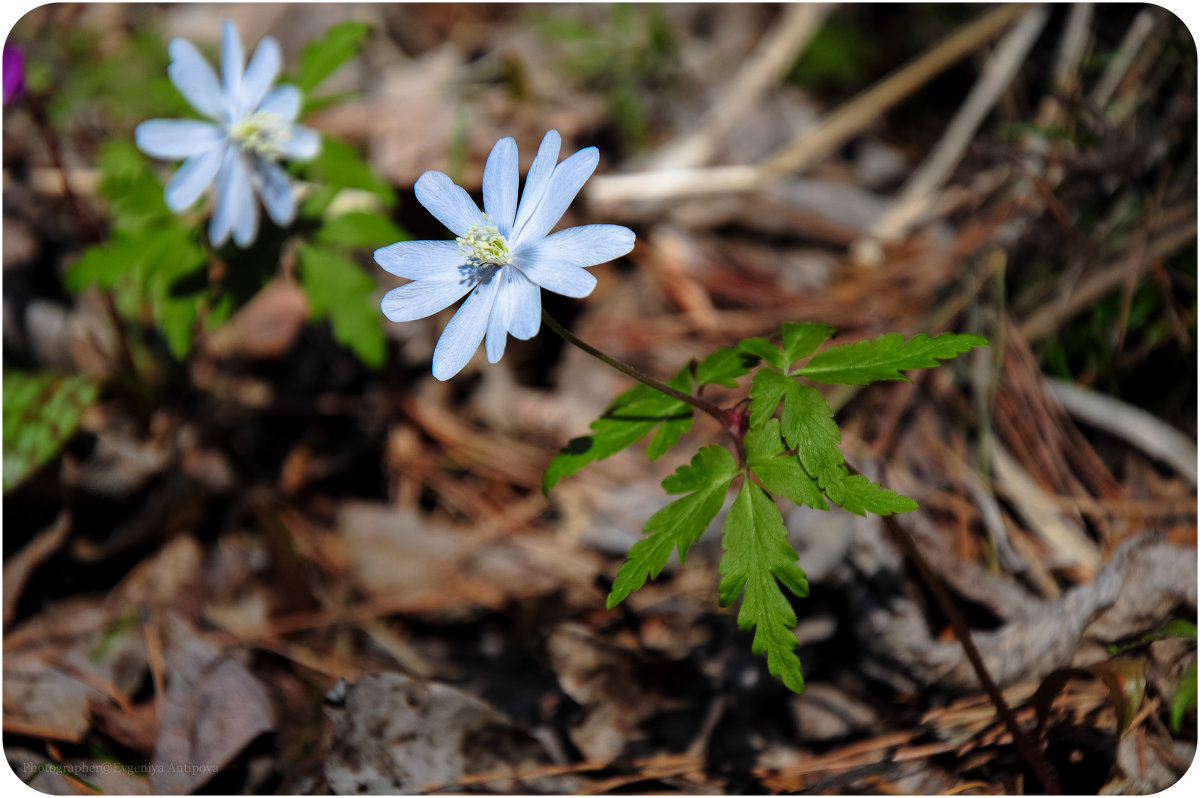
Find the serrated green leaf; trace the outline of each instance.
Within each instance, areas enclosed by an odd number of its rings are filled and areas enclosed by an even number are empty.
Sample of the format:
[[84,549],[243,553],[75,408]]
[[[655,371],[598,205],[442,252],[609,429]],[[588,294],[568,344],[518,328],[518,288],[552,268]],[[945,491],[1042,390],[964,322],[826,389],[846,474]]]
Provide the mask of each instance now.
[[3,375],[3,490],[7,492],[53,457],[73,434],[86,410],[96,399],[100,386],[83,375],[64,375],[47,372],[31,373],[5,369]]
[[348,21],[334,25],[328,29],[322,39],[306,44],[301,52],[295,83],[304,94],[308,94],[345,62],[357,54],[364,38],[370,30],[370,24],[354,21]]
[[909,380],[900,371],[939,366],[938,361],[955,357],[960,353],[976,347],[988,345],[988,341],[980,336],[945,333],[933,338],[922,334],[906,341],[901,335],[893,333],[844,345],[831,347],[814,356],[798,373],[820,383],[861,385],[878,380]]
[[781,438],[780,423],[777,419],[769,419],[763,427],[749,430],[745,436],[744,443],[748,466],[768,491],[784,497],[798,505],[804,505],[827,511],[828,506],[815,479],[804,470],[795,454],[785,453],[785,445]]
[[658,511],[646,522],[642,533],[648,536],[631,547],[626,561],[620,569],[606,603],[610,609],[644,584],[647,578],[656,578],[661,572],[673,549],[677,549],[681,563],[685,560],[688,549],[703,533],[723,505],[728,486],[738,471],[737,463],[727,449],[720,446],[709,446],[701,449],[693,458],[690,465],[682,466],[662,483],[667,492],[688,494]]
[[777,506],[759,486],[747,480],[726,516],[723,534],[723,554],[719,568],[721,576],[719,594],[721,606],[727,606],[741,593],[742,605],[738,615],[738,627],[744,630],[755,628],[753,651],[757,654],[767,653],[768,670],[794,692],[802,692],[804,688],[800,662],[794,651],[799,642],[791,628],[796,622],[795,614],[776,580],[801,598],[808,596],[808,585],[804,573],[796,564],[797,554],[790,544]]
[[780,349],[765,338],[755,337],[742,340],[738,345],[738,350],[746,354],[758,357],[772,367],[782,370],[788,365],[784,354]]
[[1197,708],[1197,662],[1193,661],[1182,675],[1170,704],[1170,729],[1175,733],[1179,732],[1184,717],[1188,711]]
[[785,323],[782,328],[782,335],[783,351],[788,365],[808,356],[833,334],[834,328],[830,325],[822,323]]
[[699,363],[696,370],[696,379],[699,386],[714,384],[730,387],[736,387],[738,378],[745,375],[756,365],[760,358],[756,355],[741,352],[734,347],[723,347],[714,352]]
[[[693,417],[691,405],[665,395],[648,386],[639,384],[615,398],[602,416],[591,423],[592,434],[572,439],[549,463],[543,477],[543,491],[547,493],[562,479],[575,473],[587,465],[610,456],[640,440],[657,427],[662,426],[646,451],[649,458],[655,459],[676,443],[690,427]],[[691,387],[690,370],[685,366],[667,384],[681,391],[688,391]]]
[[308,300],[311,314],[314,319],[329,318],[335,340],[352,350],[366,366],[375,368],[383,364],[385,353],[385,343],[375,298],[376,284],[357,264],[324,246],[302,243],[298,252],[302,286]]
[[369,249],[373,249],[410,238],[405,232],[389,218],[381,214],[368,211],[352,211],[326,220],[317,231],[316,240],[321,243]]
[[836,502],[842,509],[863,516],[868,512],[883,516],[895,513],[911,512],[919,507],[916,501],[870,481],[862,475],[854,474],[846,477],[842,485],[842,491]]
[[782,373],[768,369],[762,369],[755,373],[750,390],[749,421],[751,429],[763,426],[774,413],[788,388],[793,381]]
[[788,378],[781,417],[781,429],[784,439],[789,446],[796,449],[800,462],[829,498],[838,503],[842,497],[841,492],[846,473],[843,456],[839,447],[840,431],[833,419],[833,412],[821,394],[810,386],[801,385],[794,380]]

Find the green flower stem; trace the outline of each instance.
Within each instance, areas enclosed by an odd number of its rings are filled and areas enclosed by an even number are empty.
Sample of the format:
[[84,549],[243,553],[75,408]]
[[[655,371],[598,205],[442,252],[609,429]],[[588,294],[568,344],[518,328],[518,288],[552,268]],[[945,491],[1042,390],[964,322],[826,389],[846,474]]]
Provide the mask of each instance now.
[[711,416],[728,429],[730,425],[730,414],[715,404],[699,397],[682,392],[604,353],[580,339],[560,324],[543,309],[542,318],[549,327],[567,342],[624,374],[666,395],[686,403]]

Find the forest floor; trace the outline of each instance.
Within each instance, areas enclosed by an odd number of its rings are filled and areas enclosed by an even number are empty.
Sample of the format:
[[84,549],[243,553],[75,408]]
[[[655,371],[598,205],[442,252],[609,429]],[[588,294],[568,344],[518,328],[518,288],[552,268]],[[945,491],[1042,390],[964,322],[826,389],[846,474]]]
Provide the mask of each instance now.
[[[381,363],[366,365],[283,279],[172,359],[151,322],[115,332],[103,290],[68,290],[64,274],[111,221],[96,161],[104,140],[133,137],[124,96],[146,91],[147,62],[165,70],[167,40],[182,35],[213,54],[222,16],[235,19],[248,46],[269,33],[280,41],[286,66],[330,25],[355,18],[371,24],[363,50],[328,81],[345,101],[311,112],[305,123],[354,146],[398,196],[391,219],[416,240],[444,235],[412,193],[422,171],[445,170],[477,197],[492,143],[515,136],[525,170],[546,129],[561,131],[565,153],[596,144],[602,159],[565,222],[627,224],[638,237],[630,255],[593,269],[599,284],[584,301],[543,293],[546,309],[583,339],[651,374],[669,377],[692,359],[795,320],[836,325],[838,341],[949,330],[986,336],[992,345],[907,381],[827,390],[849,464],[921,504],[898,519],[952,597],[1017,723],[1064,793],[1150,794],[1179,780],[1196,748],[1196,49],[1183,23],[1153,6],[420,5],[43,6],[21,19],[9,40],[23,46],[31,87],[4,109],[4,266],[5,458],[3,606],[4,749],[17,776],[41,791],[66,794],[409,792],[1035,794],[1050,789],[989,700],[933,592],[878,518],[794,507],[783,514],[812,593],[794,604],[806,692],[788,692],[718,600],[719,525],[615,610],[604,599],[644,521],[668,501],[658,483],[723,431],[702,417],[673,452],[650,464],[637,445],[542,492],[542,471],[630,382],[548,333],[516,342],[494,366],[480,353],[453,381],[430,376],[432,348],[452,311],[401,325],[377,318],[387,347]],[[97,387],[62,434],[61,451],[10,481],[10,368],[79,375]],[[400,284],[362,250],[353,255],[375,296]],[[127,371],[120,336],[137,334],[149,355]],[[745,386],[708,395],[724,405],[745,396]]]

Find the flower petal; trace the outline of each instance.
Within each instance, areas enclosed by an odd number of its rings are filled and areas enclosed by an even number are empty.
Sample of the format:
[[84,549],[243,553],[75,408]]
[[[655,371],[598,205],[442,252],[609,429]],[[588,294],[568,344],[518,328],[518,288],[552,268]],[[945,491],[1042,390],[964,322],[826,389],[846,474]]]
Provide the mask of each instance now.
[[500,283],[499,279],[493,279],[485,283],[479,284],[463,304],[444,330],[435,348],[433,359],[433,375],[440,380],[446,380],[458,373],[467,363],[477,349],[484,336]]
[[[209,227],[209,237],[213,246],[219,246],[226,241],[231,230],[235,229],[242,217],[256,213],[248,175],[242,153],[235,147],[226,147],[216,181],[215,208]],[[240,222],[243,235],[245,231],[245,222]]]
[[376,250],[373,255],[377,263],[388,272],[407,279],[443,282],[456,282],[467,279],[461,268],[465,265],[465,257],[459,250],[457,243],[452,241],[402,241]]
[[167,159],[180,159],[205,152],[218,146],[223,141],[224,136],[219,127],[204,121],[188,119],[155,119],[141,122],[135,130],[135,140],[139,149],[153,157]]
[[320,149],[320,135],[313,129],[300,125],[294,125],[291,129],[291,137],[283,146],[283,154],[287,157],[294,160],[309,160],[316,156]]
[[485,166],[483,181],[483,196],[485,211],[506,238],[511,235],[517,205],[519,176],[517,147],[514,138],[508,137],[498,141],[492,150]]
[[517,231],[513,247],[519,247],[522,241],[535,241],[546,235],[554,227],[598,164],[598,150],[594,147],[588,147],[574,154],[556,166],[544,195],[526,224]]
[[274,37],[265,37],[260,42],[244,73],[237,97],[240,111],[245,114],[251,112],[260,105],[278,74],[281,62],[280,48]]
[[482,221],[481,213],[467,192],[455,184],[445,173],[434,171],[427,171],[418,178],[414,188],[416,197],[421,204],[444,225],[458,236],[464,235],[470,227]]
[[444,309],[454,303],[474,287],[474,283],[422,280],[418,280],[391,290],[382,299],[381,308],[385,316],[390,320],[396,322],[410,321],[427,317]]
[[231,20],[225,19],[222,24],[221,59],[221,68],[225,93],[228,100],[232,102],[239,96],[245,62],[240,36],[236,26]]
[[512,306],[512,313],[508,332],[518,339],[527,340],[535,336],[540,328],[541,316],[541,303],[540,299],[541,289],[518,270],[512,268],[512,278],[510,290]]
[[168,68],[168,77],[191,106],[200,113],[214,119],[227,120],[225,97],[210,65],[191,42],[181,38],[176,38],[169,43],[168,50],[172,60]]
[[290,121],[294,121],[298,114],[301,106],[302,94],[296,86],[288,84],[284,84],[275,87],[269,91],[258,105],[257,110],[281,115]]
[[[258,205],[254,200],[252,193],[247,193],[248,199],[245,199],[241,213],[235,218],[232,236],[233,240],[239,247],[246,248],[253,242],[256,236],[259,222],[259,210]],[[241,196],[239,193],[239,201],[241,201]]]
[[550,130],[545,135],[527,175],[523,192],[513,228],[514,232],[519,232],[529,219],[545,194],[556,165],[561,143],[561,138],[556,130]]
[[259,191],[268,214],[275,223],[281,227],[291,224],[295,215],[295,204],[292,185],[287,175],[276,163],[266,163],[264,170],[262,184]]
[[523,280],[514,268],[504,267],[493,277],[493,282],[498,282],[497,294],[487,321],[485,348],[487,358],[490,363],[496,363],[502,358],[514,309],[513,276]]
[[587,296],[595,287],[596,279],[591,273],[582,268],[568,263],[537,259],[529,259],[517,257],[513,264],[532,282],[543,288],[568,297],[579,298]]
[[618,225],[596,224],[563,229],[521,249],[521,256],[528,261],[545,261],[581,267],[587,267],[610,261],[631,251],[635,242],[635,235],[631,229]]
[[217,173],[226,150],[231,148],[215,147],[204,152],[196,154],[188,158],[167,183],[164,193],[164,200],[168,208],[174,212],[180,212],[192,205],[212,182]]

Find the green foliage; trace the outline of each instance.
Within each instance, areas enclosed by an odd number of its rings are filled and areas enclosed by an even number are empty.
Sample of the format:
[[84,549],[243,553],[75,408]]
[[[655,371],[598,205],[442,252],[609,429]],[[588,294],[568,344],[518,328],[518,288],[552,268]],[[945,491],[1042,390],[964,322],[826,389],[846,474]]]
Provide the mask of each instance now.
[[987,345],[987,340],[979,336],[945,333],[934,338],[918,335],[906,341],[901,335],[893,333],[844,345],[831,347],[813,357],[798,373],[819,383],[863,385],[876,380],[907,380],[899,371],[938,366],[938,360],[949,359],[972,348]]
[[656,578],[665,565],[672,550],[678,549],[680,562],[684,562],[689,547],[698,540],[722,506],[730,483],[738,472],[738,465],[727,449],[719,446],[708,446],[697,452],[689,465],[682,466],[662,483],[667,493],[687,493],[684,497],[673,502],[652,515],[643,528],[643,534],[650,536],[634,544],[619,572],[607,601],[607,607],[611,609],[644,584],[647,578]]
[[[632,547],[607,600],[610,608],[660,574],[673,550],[683,557],[721,509],[730,486],[741,480],[739,493],[727,515],[723,533],[719,596],[722,607],[742,596],[738,627],[755,630],[753,651],[767,656],[768,669],[791,689],[801,692],[803,683],[792,627],[797,620],[783,588],[802,598],[808,595],[808,584],[790,544],[774,496],[817,509],[829,510],[827,499],[852,513],[886,515],[916,510],[918,503],[848,470],[840,446],[841,435],[829,404],[818,390],[797,378],[857,384],[874,380],[903,378],[899,371],[930,366],[987,341],[971,335],[918,336],[908,341],[896,335],[816,352],[834,331],[822,323],[784,324],[776,343],[758,336],[718,351],[677,374],[670,386],[680,391],[696,391],[710,383],[735,388],[740,378],[754,371],[747,399],[719,413],[734,444],[734,453],[717,446],[707,446],[662,484],[666,492],[686,494],[653,514],[644,527],[645,538]],[[655,459],[677,442],[692,420],[692,406],[641,384],[617,398],[602,417],[591,424],[593,434],[572,440],[549,464],[542,485],[547,492],[564,477],[631,444],[658,428],[646,454]],[[808,364],[793,370],[794,364],[807,358]]]
[[674,85],[678,62],[669,25],[661,8],[651,5],[614,3],[605,7],[607,18],[581,19],[574,12],[570,16],[534,11],[532,23],[544,40],[558,51],[562,70],[605,97],[612,117],[626,145],[635,151],[651,142],[649,98],[655,90]]
[[64,375],[47,372],[33,373],[5,369],[3,373],[3,491],[7,492],[52,458],[73,434],[87,408],[94,402],[98,394],[98,385],[87,377],[80,375]]
[[173,358],[184,359],[191,349],[203,284],[191,279],[206,266],[207,252],[197,239],[197,232],[168,210],[162,198],[162,187],[143,155],[130,143],[119,139],[106,142],[97,161],[101,169],[100,194],[107,200],[112,217],[112,235],[109,241],[88,248],[66,273],[65,284],[69,291],[80,292],[91,284],[113,292],[117,308],[129,321],[140,322],[147,313],[160,332]]
[[370,25],[362,22],[348,21],[330,27],[322,39],[306,44],[301,53],[294,83],[306,96],[339,67],[358,53],[363,41],[370,30]]
[[809,356],[826,340],[833,334],[834,329],[831,325],[820,323],[785,323],[782,328],[783,351],[788,365]]
[[324,213],[340,189],[359,189],[374,195],[387,208],[393,207],[396,200],[395,193],[389,184],[382,180],[352,146],[328,135],[323,135],[321,151],[314,159],[303,163],[293,163],[290,167],[291,172],[305,179],[320,184],[320,190],[313,192],[300,208],[301,216],[316,217]]
[[748,373],[757,364],[759,357],[744,353],[733,347],[725,347],[717,350],[699,363],[696,370],[696,378],[699,385],[717,384],[727,387],[736,387],[737,379]]
[[302,243],[298,252],[302,286],[308,299],[312,319],[329,319],[335,340],[352,350],[364,364],[377,369],[385,359],[385,343],[375,299],[376,283],[357,264],[330,247],[323,245]]
[[[603,415],[590,425],[593,434],[572,439],[550,462],[543,477],[543,490],[548,493],[560,480],[578,471],[588,464],[608,457],[640,440],[657,427],[658,431],[646,454],[654,460],[675,444],[690,427],[693,418],[691,407],[680,400],[664,395],[647,386],[640,384],[616,397]],[[690,370],[685,367],[668,384],[682,392],[691,388]]]
[[756,484],[746,481],[726,516],[723,532],[723,556],[720,563],[719,601],[722,606],[728,606],[741,594],[743,599],[737,625],[744,630],[755,628],[753,650],[756,655],[766,653],[769,671],[795,692],[802,692],[804,686],[799,659],[794,652],[798,642],[791,628],[796,622],[796,616],[780,584],[800,598],[808,597],[809,589],[805,574],[796,563],[798,555],[788,542],[781,515],[775,502]]
[[785,77],[788,82],[805,88],[847,92],[863,86],[871,73],[873,46],[866,40],[868,35],[864,26],[844,21],[833,19],[823,25],[805,47]]
[[1193,661],[1185,671],[1180,680],[1170,704],[1170,727],[1172,731],[1178,733],[1182,724],[1182,720],[1188,711],[1193,710],[1197,707],[1197,662]]
[[373,249],[410,238],[405,232],[387,217],[379,213],[368,211],[353,211],[326,220],[316,233],[316,240],[321,243],[364,249]]
[[883,516],[895,513],[911,512],[919,507],[912,499],[883,488],[877,483],[870,482],[866,477],[856,474],[846,477],[840,488],[840,497],[835,500],[844,510],[863,516],[868,512]]
[[781,436],[779,420],[769,419],[763,427],[749,430],[744,440],[748,467],[767,490],[784,497],[798,505],[804,505],[823,510],[829,509],[822,495],[821,489],[815,478],[809,475],[794,452],[786,452]]
[[746,355],[757,357],[776,369],[785,369],[787,365],[785,353],[765,338],[756,337],[742,340],[738,346],[738,351]]

